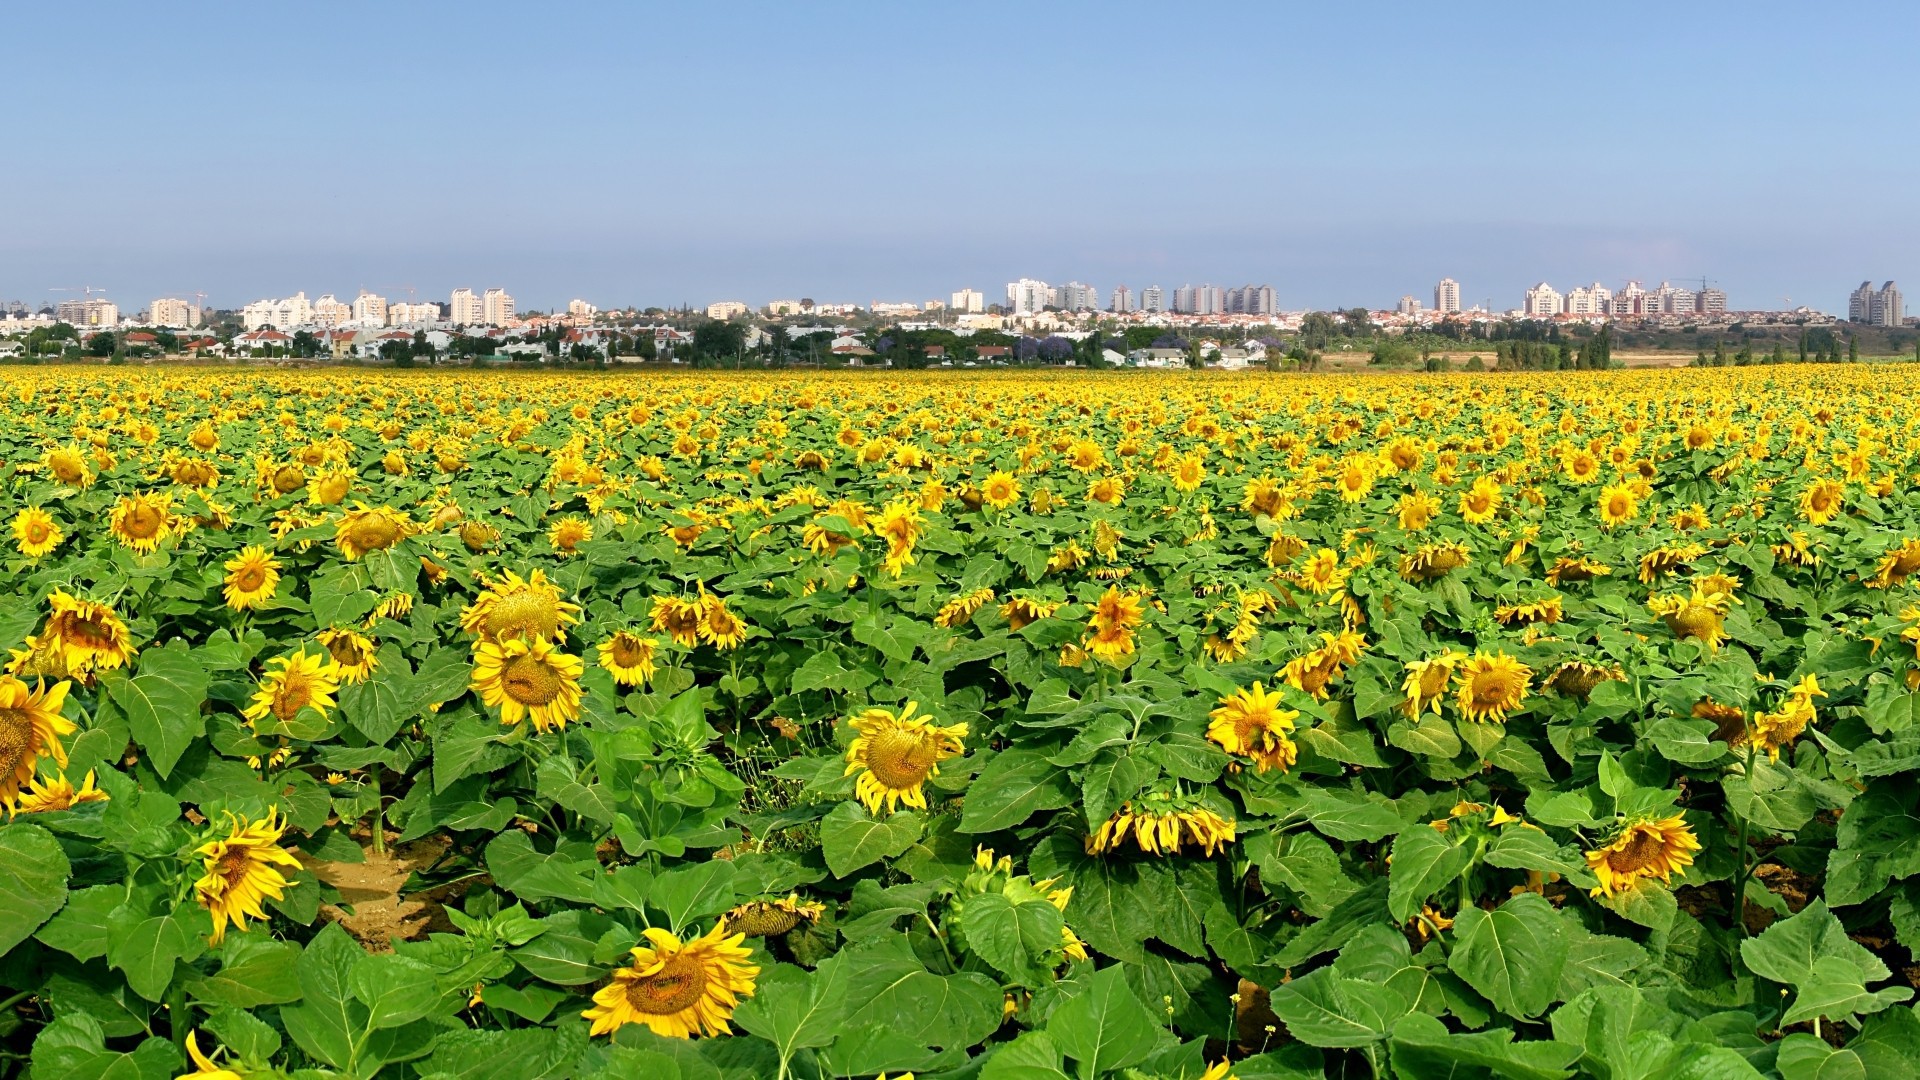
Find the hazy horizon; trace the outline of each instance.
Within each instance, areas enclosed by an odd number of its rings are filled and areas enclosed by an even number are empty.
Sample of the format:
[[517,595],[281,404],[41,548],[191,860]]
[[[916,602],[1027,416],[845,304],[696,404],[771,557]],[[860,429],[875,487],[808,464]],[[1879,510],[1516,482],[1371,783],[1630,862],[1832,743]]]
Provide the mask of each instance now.
[[1527,286],[1712,278],[1738,310],[1803,304],[1843,313],[1851,287],[1920,273],[1920,149],[1913,144],[1912,8],[1882,2],[1813,9],[1781,4],[1617,5],[1599,16],[1503,3],[1455,19],[1429,6],[1375,5],[1363,11],[1252,5],[978,5],[958,14],[880,5],[705,4],[696,9],[585,5],[528,14],[502,4],[188,10],[111,2],[90,6],[85,21],[45,4],[11,14],[14,167],[0,184],[0,299],[51,304],[90,284],[131,312],[154,298],[205,292],[217,308],[297,292],[444,299],[453,287],[506,287],[527,310],[580,297],[605,307],[810,297],[823,302],[926,301],[972,286],[994,301],[1019,276],[1099,286],[1272,283],[1284,309],[1428,303],[1437,278],[1459,279],[1464,303],[1516,308]]

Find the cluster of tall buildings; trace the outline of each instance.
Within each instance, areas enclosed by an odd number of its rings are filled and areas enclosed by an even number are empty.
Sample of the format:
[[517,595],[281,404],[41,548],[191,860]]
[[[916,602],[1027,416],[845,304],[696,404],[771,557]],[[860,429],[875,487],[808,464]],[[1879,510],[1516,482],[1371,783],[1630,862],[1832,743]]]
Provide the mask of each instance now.
[[1563,294],[1543,281],[1525,292],[1522,310],[1527,317],[1546,318],[1562,315],[1620,317],[1641,317],[1711,315],[1726,312],[1726,293],[1716,288],[1706,287],[1696,290],[1675,287],[1665,280],[1655,289],[1646,289],[1635,279],[1616,292],[1597,282],[1572,288]]
[[1880,289],[1874,290],[1871,280],[1865,281],[1850,294],[1848,321],[1882,327],[1897,327],[1903,325],[1904,319],[1902,295],[1894,281],[1886,281]]
[[512,326],[517,322],[514,298],[502,289],[494,288],[477,295],[469,288],[454,289],[446,307],[434,302],[390,302],[384,297],[364,290],[349,304],[328,293],[310,301],[303,291],[287,298],[259,300],[246,305],[241,312],[242,325],[248,331],[270,328],[283,331],[305,327],[322,329],[432,326],[443,321],[457,327]]
[[[1117,286],[1110,292],[1105,310],[1116,313],[1155,313],[1168,312],[1193,315],[1241,314],[1268,315],[1278,314],[1277,294],[1271,285],[1247,285],[1228,289],[1209,284],[1180,286],[1170,292],[1156,283],[1136,293],[1126,285]],[[1057,287],[1036,279],[1023,279],[1006,284],[1006,312],[1015,315],[1035,314],[1049,308],[1069,312],[1102,311],[1099,292],[1094,286],[1074,281]],[[970,289],[952,294],[952,308],[962,312],[979,312],[983,298],[979,292]]]

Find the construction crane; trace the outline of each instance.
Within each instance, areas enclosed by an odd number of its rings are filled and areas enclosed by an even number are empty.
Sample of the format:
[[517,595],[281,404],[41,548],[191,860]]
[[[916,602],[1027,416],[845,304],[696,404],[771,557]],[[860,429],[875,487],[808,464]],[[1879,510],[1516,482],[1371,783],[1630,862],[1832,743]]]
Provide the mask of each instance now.
[[51,292],[65,292],[81,291],[89,300],[93,294],[97,292],[103,295],[108,291],[103,287],[88,286],[77,287],[55,287],[47,290]]

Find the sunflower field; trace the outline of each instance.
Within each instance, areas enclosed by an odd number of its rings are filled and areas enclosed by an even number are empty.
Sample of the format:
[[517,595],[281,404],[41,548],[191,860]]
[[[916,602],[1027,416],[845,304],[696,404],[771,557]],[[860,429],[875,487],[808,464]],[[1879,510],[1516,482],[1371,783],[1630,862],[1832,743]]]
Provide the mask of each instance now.
[[1905,368],[1790,368],[1452,376],[590,374],[13,368],[0,375],[0,804],[0,1077],[64,1080],[208,1078],[1225,1080],[1322,1077],[1887,1078],[1920,1066],[1920,379]]

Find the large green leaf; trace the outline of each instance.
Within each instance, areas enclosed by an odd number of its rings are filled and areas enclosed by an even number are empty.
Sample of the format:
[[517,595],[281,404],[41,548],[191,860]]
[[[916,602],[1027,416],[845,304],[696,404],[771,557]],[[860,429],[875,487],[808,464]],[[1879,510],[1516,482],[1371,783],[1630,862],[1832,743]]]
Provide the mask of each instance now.
[[924,817],[911,811],[899,811],[876,818],[870,815],[856,802],[842,802],[820,822],[822,854],[835,877],[845,877],[880,860],[901,855],[920,837],[924,826]]
[[18,822],[0,828],[0,956],[33,934],[67,902],[67,881],[71,871],[67,857],[51,833],[37,825]]
[[1343,977],[1332,968],[1322,968],[1274,989],[1270,1006],[1295,1039],[1312,1046],[1327,1048],[1358,1048],[1384,1040],[1397,1019],[1407,1013],[1411,1006],[1394,988],[1367,980]]
[[101,673],[101,686],[126,718],[134,738],[162,778],[167,778],[189,745],[205,734],[206,722],[200,710],[207,697],[210,676],[184,640],[176,639],[161,647],[146,649],[139,654],[138,674],[130,675],[121,669]]
[[1046,1032],[1066,1056],[1074,1060],[1076,1075],[1083,1080],[1094,1080],[1143,1061],[1156,1046],[1159,1028],[1154,1017],[1129,987],[1119,967],[1109,967],[1094,973],[1084,990],[1056,1008],[1047,1023]]
[[1559,913],[1540,895],[1523,892],[1490,912],[1469,905],[1457,915],[1454,948],[1448,959],[1449,968],[1503,1012],[1520,1019],[1536,1016],[1554,1001],[1568,953],[1568,931]]
[[1045,752],[1038,749],[1016,748],[1003,751],[992,758],[968,788],[960,826],[961,831],[971,833],[993,832],[1023,824],[1037,812],[1071,805],[1077,796],[1066,770],[1050,763]]
[[75,1014],[58,1019],[41,1031],[33,1044],[31,1058],[33,1080],[172,1080],[184,1064],[170,1041],[155,1037],[146,1038],[130,1052],[124,1053],[104,1048],[105,1034],[94,1019],[84,1014]]
[[990,892],[967,898],[960,922],[969,950],[984,960],[1009,981],[1020,985],[1037,986],[1046,981],[1047,973],[1041,959],[1047,952],[1060,948],[1065,923],[1059,910],[1042,898],[1016,903],[1002,893]]
[[1446,834],[1432,828],[1421,827],[1408,830],[1396,837],[1392,850],[1388,905],[1395,921],[1404,922],[1411,918],[1428,896],[1457,879],[1472,862],[1473,852]]

